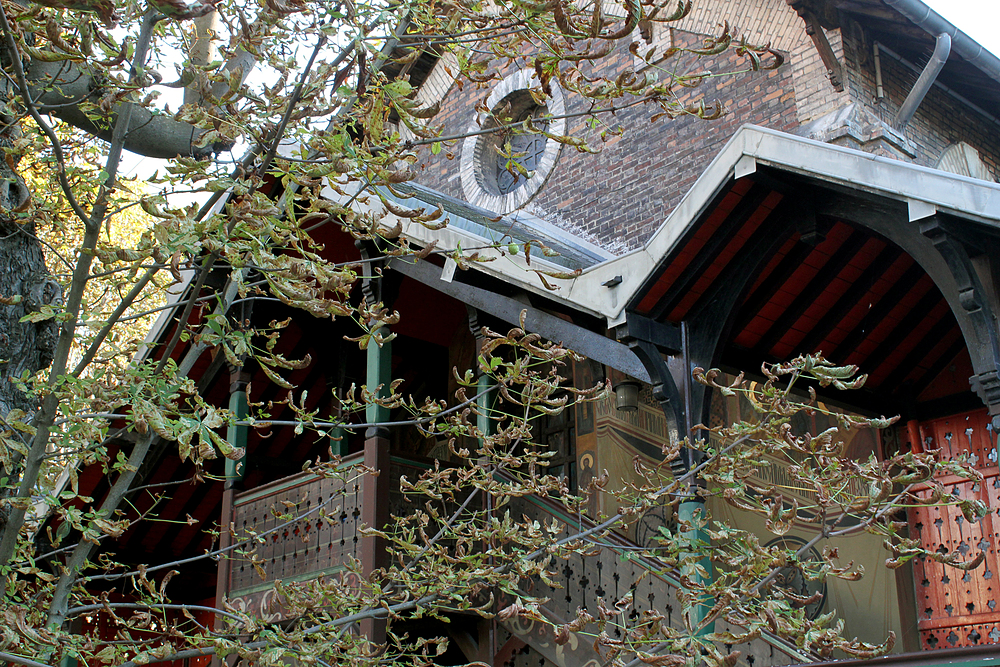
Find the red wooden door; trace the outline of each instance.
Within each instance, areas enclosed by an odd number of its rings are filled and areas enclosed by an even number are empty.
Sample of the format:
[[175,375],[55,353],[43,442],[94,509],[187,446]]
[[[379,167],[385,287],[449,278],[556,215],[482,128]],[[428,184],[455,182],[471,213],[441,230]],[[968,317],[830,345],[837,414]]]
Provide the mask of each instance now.
[[1000,593],[998,577],[997,530],[1000,526],[997,510],[1000,506],[1000,478],[997,465],[997,434],[992,429],[987,411],[983,409],[920,423],[919,431],[924,448],[940,447],[943,460],[964,458],[985,476],[982,482],[964,482],[953,476],[939,477],[947,493],[954,499],[979,499],[987,504],[991,512],[978,522],[968,522],[955,504],[913,509],[909,513],[910,535],[920,539],[924,547],[943,553],[960,553],[962,561],[972,561],[983,551],[986,560],[974,570],[964,571],[924,558],[914,563],[918,626],[922,649],[937,649],[1000,642]]

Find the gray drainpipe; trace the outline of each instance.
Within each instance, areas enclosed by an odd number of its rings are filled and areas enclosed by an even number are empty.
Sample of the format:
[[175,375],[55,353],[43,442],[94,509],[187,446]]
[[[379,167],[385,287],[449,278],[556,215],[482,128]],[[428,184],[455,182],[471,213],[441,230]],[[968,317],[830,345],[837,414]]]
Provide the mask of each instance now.
[[937,36],[935,48],[933,53],[901,107],[896,117],[895,122],[896,129],[903,130],[913,116],[936,79],[947,60],[951,51],[952,39],[947,33],[942,33]]
[[955,52],[963,59],[974,65],[996,81],[1000,82],[1000,59],[924,4],[921,0],[882,0],[917,25],[933,35],[947,34],[952,40]]

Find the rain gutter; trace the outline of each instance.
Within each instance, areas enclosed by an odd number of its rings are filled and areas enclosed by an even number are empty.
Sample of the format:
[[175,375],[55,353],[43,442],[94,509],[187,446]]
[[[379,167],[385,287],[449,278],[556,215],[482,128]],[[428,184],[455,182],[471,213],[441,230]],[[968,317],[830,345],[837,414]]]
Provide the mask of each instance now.
[[931,9],[920,0],[882,0],[885,4],[893,8],[912,22],[933,35],[947,34],[951,38],[955,53],[1000,83],[1000,58],[992,54],[981,45]]

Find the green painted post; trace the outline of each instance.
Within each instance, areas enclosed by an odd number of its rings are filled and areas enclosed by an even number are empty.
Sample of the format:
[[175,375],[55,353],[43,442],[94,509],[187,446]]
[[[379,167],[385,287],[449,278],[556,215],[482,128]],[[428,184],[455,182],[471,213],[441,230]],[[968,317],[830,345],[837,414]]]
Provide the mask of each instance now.
[[[238,420],[244,421],[248,414],[248,400],[246,390],[246,382],[238,380],[233,383],[230,397],[229,408]],[[225,475],[227,488],[244,478],[246,466],[246,454],[242,458],[236,461],[227,458],[225,462]],[[233,447],[246,449],[248,441],[249,426],[245,424],[230,424],[227,429],[227,440]]]
[[[373,339],[367,346],[367,389],[380,398],[386,398],[389,394],[389,387],[391,380],[391,340],[385,340],[380,347]],[[389,420],[389,409],[373,402],[366,405],[366,422],[371,423],[382,423]],[[390,334],[387,327],[379,330],[384,339]]]
[[347,434],[345,430],[339,427],[330,429],[329,434],[331,439],[330,450],[331,455],[344,457],[349,453],[348,449]]
[[[683,530],[681,534],[690,546],[692,554],[698,553],[704,546],[710,543],[710,537],[704,529],[696,526],[704,520],[704,500],[699,498],[682,501],[678,507],[678,523],[688,523],[696,527],[690,530]],[[709,584],[713,578],[713,568],[710,557],[706,556],[697,562],[706,574],[702,574],[692,563],[682,567],[682,573],[698,584]],[[705,597],[700,603],[692,607],[690,614],[691,627],[698,629],[714,604],[711,598]],[[697,633],[704,634],[714,632],[714,620]]]
[[[477,383],[477,406],[480,413],[477,417],[477,426],[480,432],[485,436],[490,436],[496,434],[496,422],[490,416],[496,400],[496,382],[494,378],[486,374],[479,375]],[[481,437],[479,440],[480,447],[484,443]]]

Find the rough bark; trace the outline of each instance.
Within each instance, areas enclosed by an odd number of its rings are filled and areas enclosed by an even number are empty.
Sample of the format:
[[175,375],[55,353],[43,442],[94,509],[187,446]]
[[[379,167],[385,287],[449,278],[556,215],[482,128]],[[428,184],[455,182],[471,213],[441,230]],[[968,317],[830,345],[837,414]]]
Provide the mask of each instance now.
[[[21,297],[21,302],[13,305],[0,305],[0,417],[6,418],[12,409],[22,410],[30,415],[38,408],[36,399],[24,391],[17,380],[45,368],[50,364],[58,332],[55,320],[51,319],[36,323],[21,322],[22,318],[45,304],[57,304],[61,298],[61,288],[51,277],[46,267],[41,246],[34,236],[33,223],[16,221],[8,212],[10,208],[10,199],[2,203],[8,211],[0,211],[0,298]],[[0,168],[0,184],[4,185],[2,195],[20,197],[23,183],[5,163]],[[0,532],[6,523],[9,507],[0,505]],[[11,471],[3,470],[0,474],[11,479],[15,477]],[[0,493],[7,495],[8,489],[3,489]]]

